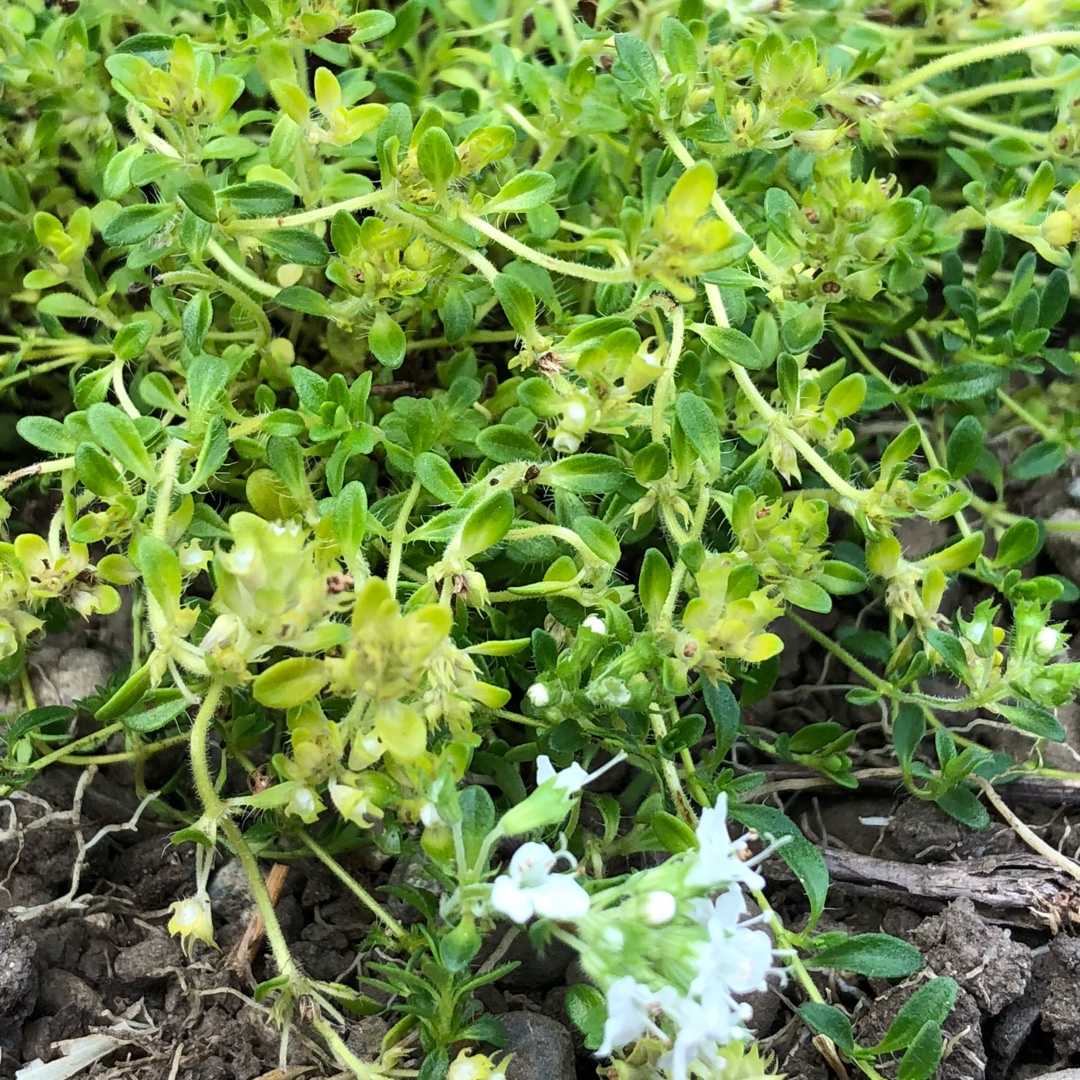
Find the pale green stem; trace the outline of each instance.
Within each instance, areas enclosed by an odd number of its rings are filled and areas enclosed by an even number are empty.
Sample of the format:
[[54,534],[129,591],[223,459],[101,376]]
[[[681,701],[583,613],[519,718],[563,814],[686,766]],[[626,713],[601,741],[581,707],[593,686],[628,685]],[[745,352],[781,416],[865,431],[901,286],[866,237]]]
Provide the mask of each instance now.
[[305,833],[301,833],[301,840],[312,852],[384,925],[395,938],[402,940],[407,936],[404,927],[392,916],[357,882],[319,845]]
[[238,826],[228,816],[222,816],[220,822],[222,831],[240,860],[264,925],[266,936],[276,965],[281,975],[293,975],[295,967],[289,948],[277,917],[273,901],[270,896],[256,858],[246,843]]
[[10,375],[0,379],[0,392],[10,386],[32,379],[37,376],[86,359],[94,355],[105,355],[111,353],[111,346],[89,346],[77,351],[73,349],[70,354],[37,364],[32,367],[26,367]]
[[1060,436],[1037,418],[1006,392],[1000,388],[996,391],[998,398],[1019,418],[1030,427],[1046,441],[1055,444],[1061,441]]
[[474,229],[517,256],[553,272],[597,283],[626,283],[634,280],[634,275],[630,270],[597,268],[560,259],[529,247],[477,215],[465,210],[459,210],[460,219]]
[[207,249],[219,264],[238,281],[259,294],[270,299],[275,299],[280,290],[264,281],[246,268],[235,262],[218,242],[212,239],[207,242]]
[[185,445],[178,439],[171,439],[160,459],[159,472],[159,483],[155,491],[156,500],[152,525],[152,533],[157,539],[167,540],[168,522],[171,511],[172,495],[176,480],[180,461]]
[[222,694],[223,685],[215,681],[210,685],[198,710],[189,735],[191,767],[196,789],[206,817],[214,821],[226,818],[226,808],[217,792],[210,769],[207,745],[211,724]]
[[391,544],[387,567],[386,579],[391,595],[396,595],[397,586],[409,518],[421,491],[421,482],[417,478],[412,484],[399,512],[391,537]]
[[561,526],[543,523],[510,530],[505,537],[506,541],[524,540],[539,536],[549,536],[559,540],[575,548],[590,565],[596,564],[597,557],[578,535],[571,530]]
[[342,1065],[349,1069],[357,1080],[387,1080],[385,1072],[380,1069],[378,1065],[373,1065],[362,1062],[349,1048],[341,1037],[324,1017],[317,1015],[311,1019],[312,1024]]
[[[661,130],[667,144],[681,164],[689,170],[697,163],[685,146],[673,127],[669,124],[662,126]],[[784,275],[783,271],[763,252],[757,244],[753,243],[749,253],[752,261],[772,283],[778,282]],[[741,235],[747,235],[738,220],[730,210],[718,191],[712,195],[711,204],[718,218],[726,224],[734,232]]]
[[7,474],[0,476],[0,490],[19,480],[38,475],[66,470],[74,466],[74,457],[66,457],[51,461],[38,463],[24,467]]
[[[690,828],[696,829],[698,823],[696,814],[684,790],[674,762],[666,758],[661,758],[660,765],[662,776],[678,815]],[[667,727],[662,712],[658,706],[654,705],[649,710],[652,729],[658,741],[667,735]]]
[[681,305],[675,305],[670,310],[671,328],[671,338],[664,363],[663,371],[657,383],[652,404],[652,441],[661,444],[664,439],[664,413],[670,403],[676,371],[685,340],[685,314]]
[[951,52],[907,74],[886,87],[883,92],[886,96],[894,98],[938,76],[957,69],[994,58],[1047,47],[1056,48],[1080,48],[1080,31],[1050,31],[1039,34],[1029,34],[988,43],[961,51]]
[[53,751],[32,762],[28,767],[36,771],[40,771],[52,763],[62,761],[68,754],[82,746],[88,746],[106,741],[113,735],[124,730],[124,724],[118,721]]
[[137,419],[141,417],[141,413],[131,400],[123,380],[124,361],[116,360],[112,366],[112,384],[114,393],[123,411],[132,419]]
[[945,117],[974,130],[983,132],[996,137],[1016,137],[1045,148],[1049,142],[1049,135],[998,121],[951,106],[942,107],[937,103],[927,91],[927,96]]
[[305,226],[330,219],[340,211],[351,213],[375,207],[391,198],[393,193],[385,188],[364,195],[345,200],[323,207],[319,207],[293,214],[264,218],[244,219],[233,221],[227,228],[232,232],[255,232],[287,227]]
[[937,97],[935,103],[938,107],[949,106],[965,106],[969,104],[978,104],[991,97],[998,96],[1015,96],[1021,94],[1059,87],[1077,77],[1080,72],[1077,68],[1064,71],[1060,71],[1053,75],[1040,77],[1032,77],[994,82]]

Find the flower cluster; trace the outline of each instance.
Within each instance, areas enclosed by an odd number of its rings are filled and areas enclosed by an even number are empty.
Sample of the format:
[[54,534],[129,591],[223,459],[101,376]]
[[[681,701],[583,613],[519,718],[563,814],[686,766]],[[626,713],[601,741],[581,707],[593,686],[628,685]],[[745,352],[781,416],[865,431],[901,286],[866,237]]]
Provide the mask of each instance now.
[[127,559],[117,555],[106,556],[95,566],[91,564],[87,545],[73,542],[64,547],[58,540],[27,533],[19,536],[11,543],[0,543],[0,660],[13,654],[45,624],[38,616],[49,601],[57,600],[86,618],[93,614],[114,612],[120,607],[120,595],[108,582],[127,583],[136,575]]
[[729,658],[749,663],[758,663],[778,654],[783,646],[780,638],[765,629],[782,614],[783,605],[769,589],[758,587],[759,579],[754,567],[729,555],[709,554],[696,574],[700,594],[687,603],[683,613],[679,653],[689,667],[700,671],[712,679],[729,679],[724,662]]
[[[767,977],[776,970],[771,936],[757,926],[762,917],[748,918],[743,887],[762,888],[763,881],[753,868],[745,839],[732,840],[726,826],[726,796],[721,795],[716,806],[703,812],[697,831],[697,848],[591,894],[579,881],[572,854],[535,841],[524,844],[512,856],[507,872],[494,879],[489,898],[490,908],[521,924],[538,915],[575,928],[558,932],[580,952],[584,970],[606,992],[607,1016],[599,1056],[609,1056],[644,1037],[659,1040],[666,1048],[658,1064],[678,1080],[685,1080],[695,1062],[721,1067],[721,1056],[730,1044],[748,1038],[749,1007],[739,997],[765,988]],[[545,758],[540,767],[541,786],[527,802],[552,802],[550,821],[590,777],[577,765],[556,775]],[[568,863],[571,873],[556,872],[560,862]]]

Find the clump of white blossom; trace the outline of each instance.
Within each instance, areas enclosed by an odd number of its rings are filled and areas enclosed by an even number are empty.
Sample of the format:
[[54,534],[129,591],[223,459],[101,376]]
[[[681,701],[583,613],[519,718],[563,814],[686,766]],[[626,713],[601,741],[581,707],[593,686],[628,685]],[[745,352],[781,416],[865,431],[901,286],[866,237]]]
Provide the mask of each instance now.
[[[762,916],[749,917],[744,888],[763,888],[744,838],[732,840],[727,829],[726,796],[720,795],[715,806],[704,811],[696,831],[697,847],[610,885],[601,882],[587,890],[570,852],[530,840],[515,852],[506,871],[494,880],[488,902],[491,909],[522,925],[537,916],[554,920],[553,933],[578,949],[584,969],[606,995],[607,1019],[598,1056],[607,1057],[642,1038],[658,1039],[665,1048],[658,1064],[676,1080],[686,1080],[695,1064],[722,1070],[725,1049],[749,1038],[750,1008],[741,997],[765,989],[769,974],[779,973],[771,936],[761,928]],[[567,813],[573,796],[593,777],[576,764],[557,774],[544,757],[538,767],[538,790],[508,815],[529,829],[556,823]],[[506,828],[511,835],[527,828]]]

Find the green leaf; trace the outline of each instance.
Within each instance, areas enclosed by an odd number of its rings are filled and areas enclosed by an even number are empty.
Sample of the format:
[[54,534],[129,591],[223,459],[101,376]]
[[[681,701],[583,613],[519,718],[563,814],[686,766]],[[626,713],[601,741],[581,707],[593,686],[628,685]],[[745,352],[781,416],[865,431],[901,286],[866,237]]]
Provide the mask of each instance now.
[[660,615],[670,589],[672,578],[672,569],[663,553],[655,548],[649,548],[644,555],[639,576],[638,589],[639,598],[651,622],[656,622]]
[[662,20],[661,27],[661,44],[666,63],[672,74],[680,74],[689,77],[697,76],[698,62],[697,47],[693,35],[679,19],[668,16]]
[[819,849],[807,840],[792,820],[775,808],[763,805],[731,802],[729,806],[729,817],[768,839],[785,841],[776,848],[776,853],[789,867],[806,892],[810,903],[811,924],[817,921],[823,911],[829,885],[829,876],[825,861]]
[[507,274],[499,273],[493,283],[493,289],[511,326],[523,339],[530,340],[536,335],[536,300],[529,288],[518,279]]
[[824,309],[818,306],[814,306],[803,312],[785,320],[780,327],[780,337],[785,348],[793,354],[800,354],[808,352],[821,340],[824,332]]
[[278,291],[274,299],[277,304],[285,308],[307,314],[329,318],[334,316],[335,310],[331,303],[321,294],[305,286],[293,285]]
[[467,560],[500,542],[512,526],[515,510],[514,500],[510,491],[500,490],[473,508],[464,521],[456,545],[459,556]]
[[849,563],[834,559],[826,559],[821,562],[817,583],[829,593],[836,595],[855,595],[867,588],[867,579],[863,571]]
[[481,211],[484,216],[507,213],[521,213],[550,202],[556,191],[556,181],[549,173],[532,170],[526,170],[519,173],[502,186],[498,194],[488,201]]
[[72,454],[78,442],[62,423],[52,418],[40,416],[23,416],[16,422],[16,431],[29,444],[47,453],[63,455]]
[[899,709],[893,724],[892,732],[894,748],[903,770],[909,771],[915,754],[926,733],[926,720],[920,707],[910,704],[904,704]]
[[574,519],[571,526],[573,530],[601,561],[615,567],[621,559],[621,549],[615,534],[606,524],[594,517],[583,515]]
[[195,181],[186,185],[179,190],[178,197],[196,217],[214,225],[217,221],[217,209],[215,193],[205,181]]
[[957,679],[966,684],[970,676],[966,654],[962,644],[956,637],[943,631],[933,629],[926,631],[925,638],[927,643],[941,658],[945,666]]
[[379,10],[364,10],[351,17],[348,24],[354,28],[349,43],[355,45],[385,37],[393,31],[396,21],[393,15],[387,12]]
[[462,837],[465,844],[467,860],[471,866],[478,857],[485,840],[495,827],[496,812],[493,800],[485,788],[476,784],[463,788],[458,797],[462,817],[461,822]]
[[977,466],[985,444],[985,433],[982,421],[972,414],[964,417],[957,423],[949,437],[946,447],[946,463],[953,479],[960,479],[967,475]]
[[715,415],[705,401],[695,393],[684,392],[677,395],[675,409],[677,419],[687,440],[696,452],[712,477],[718,476],[721,470],[721,448],[719,427]]
[[140,204],[121,209],[111,218],[102,231],[103,240],[111,247],[127,246],[137,244],[149,239],[170,223],[175,214],[175,207],[171,205],[151,204]]
[[989,814],[974,794],[964,786],[956,786],[934,800],[940,808],[955,819],[975,830],[982,830],[990,824]]
[[119,329],[114,337],[112,347],[114,353],[118,360],[127,361],[137,358],[144,350],[153,336],[154,326],[149,320],[139,319],[128,323]]
[[404,360],[407,344],[404,332],[396,321],[384,311],[379,310],[368,333],[368,344],[372,353],[378,361],[390,370],[398,368]]
[[234,214],[242,218],[255,217],[269,217],[283,214],[292,209],[295,199],[293,192],[285,186],[268,181],[251,181],[227,186],[217,191],[217,198],[220,203],[230,208]]
[[684,821],[665,811],[658,811],[651,816],[649,823],[662,847],[671,854],[678,854],[682,852],[696,850],[698,846],[698,841],[695,833]]
[[540,447],[532,435],[516,427],[506,424],[498,424],[482,430],[476,439],[476,447],[488,458],[495,463],[504,464],[519,461],[538,461],[541,455]]
[[184,345],[192,355],[198,357],[201,351],[205,336],[209,329],[213,318],[212,302],[208,293],[201,291],[193,296],[184,307],[181,319],[181,328]]
[[423,452],[416,458],[416,476],[427,491],[435,497],[438,502],[453,506],[461,499],[464,493],[464,485],[444,458],[430,452]]
[[144,734],[153,732],[166,727],[189,709],[190,703],[177,689],[156,690],[147,695],[137,709],[122,715],[118,718],[128,730]]
[[1008,379],[1008,369],[975,362],[961,362],[951,366],[947,369],[932,376],[916,388],[917,392],[936,399],[951,401],[969,401],[988,396]]
[[293,657],[278,662],[262,672],[251,685],[255,699],[267,707],[282,709],[301,705],[315,698],[329,681],[323,661],[312,657]]
[[615,70],[616,75],[635,88],[635,93],[647,102],[654,103],[659,100],[661,92],[659,69],[651,49],[639,36],[629,33],[618,33],[614,39],[618,58]]
[[91,319],[98,320],[102,312],[87,301],[71,293],[65,292],[55,292],[42,297],[37,303],[37,309],[40,313],[55,316],[59,318]]
[[1059,743],[1065,743],[1067,736],[1065,729],[1051,711],[1034,706],[997,704],[993,708],[1014,726],[1027,733]]
[[1028,562],[1040,549],[1042,537],[1038,524],[1033,520],[1022,518],[1009,526],[1000,538],[994,565],[1001,568],[1019,567]]
[[100,446],[115,457],[128,472],[149,483],[157,479],[156,468],[132,419],[120,409],[110,404],[101,402],[91,405],[85,414],[91,431]]
[[937,1071],[942,1059],[943,1036],[940,1024],[929,1019],[919,1030],[902,1058],[897,1075],[897,1080],[928,1080]]
[[104,498],[114,498],[124,493],[126,489],[120,474],[109,457],[96,446],[90,443],[80,443],[75,452],[75,474],[79,481],[90,491]]
[[324,266],[329,260],[331,254],[323,238],[304,228],[281,228],[255,234],[260,243],[289,262],[306,266]]
[[955,1004],[958,988],[957,983],[950,977],[935,977],[916,990],[900,1009],[888,1030],[884,1039],[871,1049],[877,1054],[891,1053],[905,1048],[912,1044],[923,1027],[930,1022],[941,1023],[945,1020]]
[[586,1048],[594,1051],[601,1045],[607,1014],[605,996],[593,985],[579,983],[570,986],[567,990],[565,1001],[565,1009],[570,1020],[583,1035]]
[[830,1039],[838,1047],[849,1055],[855,1053],[855,1044],[849,1019],[840,1009],[824,1003],[814,1002],[805,1002],[799,1008],[800,1016],[811,1028]]
[[924,965],[923,957],[918,949],[902,940],[886,934],[860,934],[825,949],[808,958],[807,963],[816,968],[831,968],[853,972],[875,978],[902,978],[921,970]]
[[750,337],[738,330],[730,327],[719,327],[706,324],[693,324],[693,329],[708,348],[730,362],[748,370],[761,370],[770,366],[769,360],[764,356],[756,343]]
[[420,138],[416,153],[418,166],[423,176],[429,181],[436,192],[443,194],[459,165],[458,158],[448,134],[442,127],[435,126],[427,129]]
[[1041,441],[1029,447],[1019,454],[1008,469],[1009,478],[1015,481],[1028,481],[1040,478],[1057,472],[1066,460],[1066,449],[1062,444]]
[[832,600],[828,592],[820,585],[806,579],[792,578],[785,578],[780,584],[780,592],[785,600],[797,607],[819,613],[828,613],[832,608]]
[[740,723],[740,707],[728,683],[713,682],[703,676],[701,684],[702,695],[707,709],[713,721],[716,740],[716,753],[718,759],[723,759],[734,744],[738,736]]
[[605,494],[617,488],[627,475],[621,463],[613,457],[597,454],[579,453],[542,467],[535,482],[576,494]]
[[179,489],[185,493],[197,490],[207,484],[217,473],[228,457],[230,446],[229,432],[225,422],[219,415],[210,418],[203,436],[202,444],[191,476]]

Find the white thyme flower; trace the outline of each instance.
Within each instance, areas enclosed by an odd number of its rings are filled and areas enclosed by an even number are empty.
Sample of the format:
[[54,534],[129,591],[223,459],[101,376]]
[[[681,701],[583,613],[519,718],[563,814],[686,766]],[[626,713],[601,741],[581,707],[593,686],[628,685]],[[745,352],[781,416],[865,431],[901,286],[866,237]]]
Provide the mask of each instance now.
[[583,620],[582,627],[602,636],[607,634],[606,624],[602,619],[595,615],[590,615]]
[[511,858],[507,873],[496,878],[493,884],[490,899],[491,906],[519,924],[524,924],[535,915],[572,921],[582,917],[589,911],[590,897],[573,875],[551,873],[561,858],[573,864],[573,860],[568,852],[553,852],[547,844],[528,842],[519,847]]
[[541,784],[554,779],[553,786],[574,795],[586,785],[608,771],[625,758],[626,754],[621,752],[594,772],[589,773],[581,766],[575,762],[565,769],[556,771],[547,755],[540,755],[537,759],[537,781]]
[[603,1041],[596,1054],[602,1057],[610,1056],[613,1051],[648,1034],[658,1038],[665,1038],[655,1019],[662,1009],[665,999],[669,1004],[674,991],[654,991],[630,976],[623,976],[609,986],[606,996],[607,1018],[605,1024]]
[[721,793],[714,808],[706,808],[700,817],[697,833],[699,848],[686,879],[688,885],[704,888],[740,883],[754,889],[763,889],[765,882],[742,857],[748,846],[745,837],[732,841],[727,826],[727,798],[725,793]]

